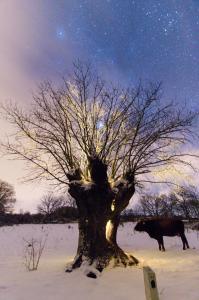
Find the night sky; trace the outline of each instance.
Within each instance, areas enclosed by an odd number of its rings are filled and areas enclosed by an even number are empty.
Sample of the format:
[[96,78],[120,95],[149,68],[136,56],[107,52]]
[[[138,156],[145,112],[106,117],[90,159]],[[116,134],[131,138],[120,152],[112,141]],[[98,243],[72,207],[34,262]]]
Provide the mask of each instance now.
[[[198,107],[199,95],[199,0],[166,0],[162,1],[148,0],[61,0],[0,0],[0,100],[12,99],[21,104],[31,103],[30,91],[35,89],[36,83],[46,79],[57,80],[62,75],[71,70],[73,61],[78,58],[82,60],[91,61],[102,75],[108,80],[129,84],[136,83],[139,79],[155,81],[159,80],[163,82],[164,92],[165,97],[171,98],[178,102],[186,100],[190,107]],[[18,197],[24,198],[32,187],[23,186],[16,182],[23,170],[19,163],[12,172],[14,164],[3,159],[1,163],[1,169],[0,178],[14,184],[18,193]],[[3,135],[9,131],[9,127],[2,122],[2,129]],[[30,205],[26,203],[26,207],[33,207],[36,205]]]

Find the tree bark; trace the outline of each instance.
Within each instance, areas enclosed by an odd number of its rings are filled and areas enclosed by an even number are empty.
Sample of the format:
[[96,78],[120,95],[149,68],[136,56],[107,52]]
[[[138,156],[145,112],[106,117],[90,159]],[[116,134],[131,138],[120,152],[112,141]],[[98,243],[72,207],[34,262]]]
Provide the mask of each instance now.
[[[75,177],[70,181],[69,194],[75,199],[79,213],[79,236],[77,253],[73,263],[66,269],[67,273],[83,265],[87,265],[87,276],[89,277],[96,278],[98,273],[102,271],[110,262],[112,260],[114,265],[122,265],[124,266],[136,264],[138,263],[137,259],[124,253],[124,251],[117,245],[117,231],[119,224],[121,211],[125,208],[134,192],[134,188],[123,184],[119,184],[113,188],[110,185],[106,176],[92,176],[96,179],[86,185],[82,180],[78,180],[77,171]],[[88,266],[92,266],[92,271],[89,271]]]

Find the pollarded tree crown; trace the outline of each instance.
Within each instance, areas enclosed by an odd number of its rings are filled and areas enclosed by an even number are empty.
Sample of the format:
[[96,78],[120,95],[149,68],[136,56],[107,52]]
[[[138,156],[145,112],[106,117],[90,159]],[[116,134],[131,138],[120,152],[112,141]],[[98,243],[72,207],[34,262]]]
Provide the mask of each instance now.
[[[114,183],[128,174],[133,174],[137,181],[140,175],[149,173],[156,168],[160,168],[165,165],[189,164],[185,159],[190,153],[182,153],[181,146],[187,142],[192,132],[192,126],[197,114],[176,108],[172,103],[161,104],[161,84],[149,84],[146,88],[141,84],[134,88],[124,89],[107,84],[97,76],[90,66],[79,62],[74,67],[74,75],[64,81],[62,88],[55,88],[51,82],[42,83],[33,98],[33,105],[30,112],[25,112],[16,105],[9,105],[3,107],[7,119],[15,126],[16,132],[15,137],[3,145],[6,152],[26,161],[30,166],[34,166],[34,170],[30,175],[30,180],[43,178],[54,181],[62,185],[67,185],[72,178],[70,174],[76,169],[75,180],[95,181],[99,182],[108,180],[110,183]],[[100,166],[100,171],[94,170]]]

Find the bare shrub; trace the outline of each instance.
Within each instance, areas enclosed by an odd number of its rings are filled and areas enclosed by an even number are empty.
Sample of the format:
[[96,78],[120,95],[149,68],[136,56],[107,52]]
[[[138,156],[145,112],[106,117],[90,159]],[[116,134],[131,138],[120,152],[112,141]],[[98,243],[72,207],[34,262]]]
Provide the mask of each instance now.
[[24,252],[24,264],[26,268],[28,271],[32,271],[37,270],[39,265],[42,254],[46,244],[48,234],[47,236],[47,233],[43,239],[43,237],[39,238],[23,239],[24,243],[25,243]]

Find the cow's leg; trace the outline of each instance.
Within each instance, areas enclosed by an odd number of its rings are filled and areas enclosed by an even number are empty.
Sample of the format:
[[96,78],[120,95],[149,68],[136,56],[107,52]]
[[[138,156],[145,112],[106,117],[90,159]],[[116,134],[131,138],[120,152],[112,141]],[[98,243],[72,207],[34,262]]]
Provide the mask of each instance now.
[[188,249],[189,248],[190,248],[186,237],[184,233],[185,242]]
[[159,238],[157,239],[158,243],[159,249],[161,252],[161,242]]
[[183,250],[187,249],[186,248],[186,247],[189,248],[189,246],[188,242],[184,233],[183,232],[180,236],[183,244]]
[[185,245],[185,241],[183,235],[184,234],[181,234],[181,238],[183,245],[183,250],[187,249],[186,248]]
[[164,243],[163,239],[163,235],[162,237],[161,235],[160,240],[162,247],[162,251],[165,251]]
[[163,237],[161,236],[157,238],[158,243],[159,247],[160,252],[161,250],[164,251],[165,251],[163,239]]

